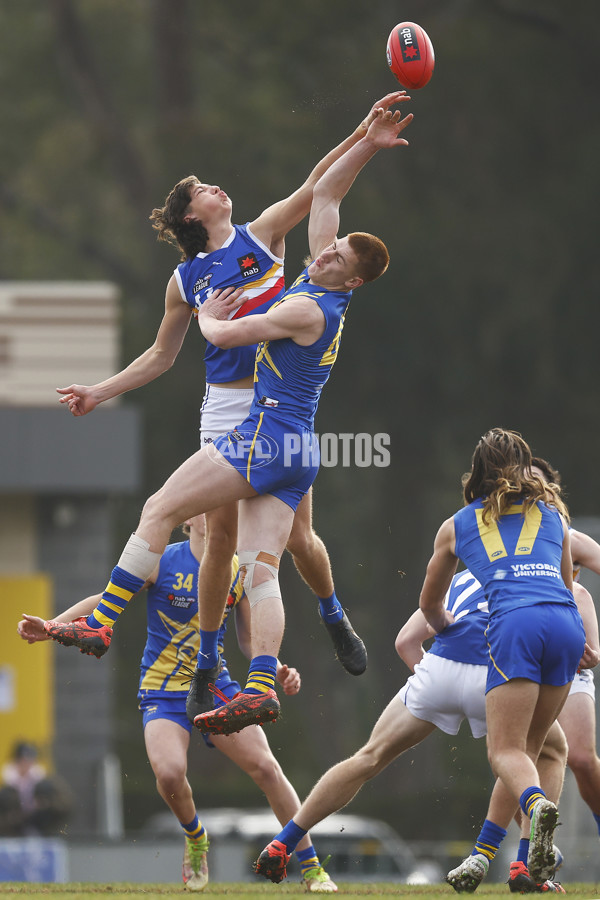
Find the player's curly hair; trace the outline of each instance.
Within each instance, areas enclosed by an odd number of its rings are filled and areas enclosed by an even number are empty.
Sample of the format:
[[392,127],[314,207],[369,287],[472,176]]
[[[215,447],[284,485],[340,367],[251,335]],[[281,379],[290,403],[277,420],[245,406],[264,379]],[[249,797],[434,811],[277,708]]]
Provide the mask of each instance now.
[[483,520],[487,525],[490,520],[498,521],[515,502],[523,502],[523,516],[538,500],[554,507],[569,521],[568,511],[562,498],[559,484],[552,481],[547,482],[532,473],[533,458],[529,446],[519,433],[499,428],[493,428],[481,437],[473,454],[471,471],[463,476],[462,480],[464,500],[467,505],[477,499],[483,499]]
[[379,277],[387,270],[390,259],[387,248],[381,240],[372,234],[361,232],[353,232],[348,235],[348,243],[358,260],[358,275],[366,283],[373,281]]
[[193,259],[199,252],[205,252],[209,236],[207,230],[200,221],[196,221],[188,223],[184,222],[184,216],[191,199],[191,187],[198,184],[199,180],[196,175],[190,175],[178,182],[167,196],[163,207],[154,209],[149,217],[152,222],[152,226],[158,233],[158,239],[173,244],[181,251],[181,260]]

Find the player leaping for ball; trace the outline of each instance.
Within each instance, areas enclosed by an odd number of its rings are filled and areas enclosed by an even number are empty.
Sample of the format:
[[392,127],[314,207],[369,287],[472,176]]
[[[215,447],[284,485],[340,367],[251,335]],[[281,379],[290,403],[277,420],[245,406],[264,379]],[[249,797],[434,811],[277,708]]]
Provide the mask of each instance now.
[[[357,128],[321,159],[298,188],[286,197],[268,206],[244,225],[232,224],[232,199],[217,185],[204,183],[192,174],[176,183],[161,206],[153,210],[151,218],[159,239],[173,244],[179,251],[181,260],[166,286],[164,314],[153,344],[124,369],[100,383],[89,386],[75,384],[59,389],[61,401],[77,417],[91,413],[98,404],[153,381],[174,364],[191,320],[204,301],[216,288],[243,287],[247,301],[236,313],[236,319],[267,312],[285,291],[284,262],[286,236],[309,214],[315,184],[330,165],[365,135],[377,107],[387,109],[404,99],[405,91],[391,92],[375,103]],[[188,696],[188,714],[191,718],[214,705],[208,686],[218,675],[218,632],[230,582],[232,559],[237,549],[238,504],[234,502],[206,511],[206,549],[199,576],[200,626],[205,638],[203,656],[199,658]],[[337,596],[327,548],[312,526],[312,490],[298,504],[287,546],[299,573],[318,600],[320,617],[342,666],[352,675],[361,675],[367,667],[367,651]],[[206,389],[200,415],[200,442],[203,447],[247,418],[253,398],[255,345],[221,349],[205,341]],[[113,629],[128,601],[115,595],[85,622],[74,623],[66,628],[57,625],[54,637],[100,657],[107,651]]]
[[[218,710],[195,716],[195,723],[203,732],[226,734],[278,717],[279,705],[274,688],[277,657],[284,632],[284,611],[278,579],[279,560],[287,542],[296,508],[316,477],[319,466],[314,420],[319,399],[337,356],[346,312],[353,290],[383,274],[390,259],[384,243],[369,233],[355,232],[337,239],[340,203],[362,168],[380,149],[407,146],[407,141],[398,136],[414,117],[379,108],[365,136],[332,165],[315,186],[308,227],[309,245],[314,260],[302,273],[281,301],[266,313],[230,320],[230,313],[243,302],[242,290],[215,291],[202,305],[197,318],[204,336],[217,347],[233,347],[260,342],[256,357],[254,399],[246,421],[188,459],[146,503],[136,532],[129,540],[103,596],[109,604],[112,597],[126,598],[139,590],[157,564],[173,529],[181,522],[224,503],[241,499],[238,538],[240,566],[245,570],[244,587],[251,607],[252,659],[244,692]],[[268,465],[253,453],[257,440],[265,438],[276,451]]]

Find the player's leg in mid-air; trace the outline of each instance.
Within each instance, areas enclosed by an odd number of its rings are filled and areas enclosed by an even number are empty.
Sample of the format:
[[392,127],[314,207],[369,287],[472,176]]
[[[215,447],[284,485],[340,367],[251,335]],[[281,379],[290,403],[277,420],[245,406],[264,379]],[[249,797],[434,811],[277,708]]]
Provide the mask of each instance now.
[[239,509],[238,541],[239,545],[238,558],[244,581],[244,588],[251,610],[251,635],[252,657],[244,690],[235,698],[219,707],[196,716],[194,723],[203,733],[232,734],[250,725],[275,720],[279,714],[280,706],[274,687],[277,668],[277,659],[285,627],[285,616],[278,576],[279,562],[289,536],[295,509],[273,494],[263,494],[241,501]]
[[[90,634],[105,627],[110,630],[133,596],[142,589],[158,565],[173,530],[184,521],[238,499],[256,496],[256,492],[244,478],[222,456],[213,446],[209,445],[189,458],[168,478],[163,487],[146,501],[138,526],[128,541],[102,595],[101,601],[84,622],[72,622],[65,625],[59,624],[46,630],[54,640],[67,645],[75,645],[84,652],[94,652],[90,647]],[[222,617],[227,595],[219,599],[220,613],[215,613],[215,618]]]
[[297,508],[287,546],[298,572],[318,599],[320,616],[334,647],[338,659],[342,665],[350,674],[359,675],[365,671],[367,664],[367,653],[364,643],[354,630],[347,615],[336,595],[329,556],[324,543],[314,530],[312,522],[312,487],[301,501]]
[[198,574],[198,595],[200,642],[199,651],[186,702],[188,718],[193,723],[195,716],[213,708],[214,700],[210,687],[218,677],[221,665],[217,646],[224,608],[232,580],[233,557],[237,549],[238,503],[234,501],[207,512],[205,516],[206,529],[205,548]]

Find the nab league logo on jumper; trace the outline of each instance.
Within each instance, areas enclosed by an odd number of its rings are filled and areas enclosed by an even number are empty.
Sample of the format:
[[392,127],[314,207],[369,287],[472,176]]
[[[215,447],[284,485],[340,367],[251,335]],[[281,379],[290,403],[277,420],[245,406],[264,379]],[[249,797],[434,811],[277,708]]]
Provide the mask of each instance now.
[[401,50],[403,62],[412,62],[420,60],[420,50],[417,38],[412,28],[408,27],[403,27],[399,33]]
[[167,598],[171,606],[176,608],[189,609],[195,601],[194,598],[187,596],[177,596],[171,593],[170,593]]
[[212,277],[212,273],[208,273],[206,276],[199,278],[196,282],[193,287],[193,294],[195,295],[209,286]]
[[241,257],[237,260],[242,277],[245,279],[260,274],[260,268],[254,253],[251,252]]

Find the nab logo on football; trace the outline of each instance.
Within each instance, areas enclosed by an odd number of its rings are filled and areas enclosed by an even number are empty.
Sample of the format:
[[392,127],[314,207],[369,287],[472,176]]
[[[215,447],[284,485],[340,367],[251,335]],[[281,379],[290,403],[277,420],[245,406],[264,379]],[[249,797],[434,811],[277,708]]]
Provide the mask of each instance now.
[[249,253],[237,260],[242,277],[245,279],[259,274],[260,270],[256,257],[254,253]]
[[421,57],[418,41],[415,33],[413,29],[409,27],[403,27],[400,31],[400,44],[403,62],[412,62],[419,61]]

